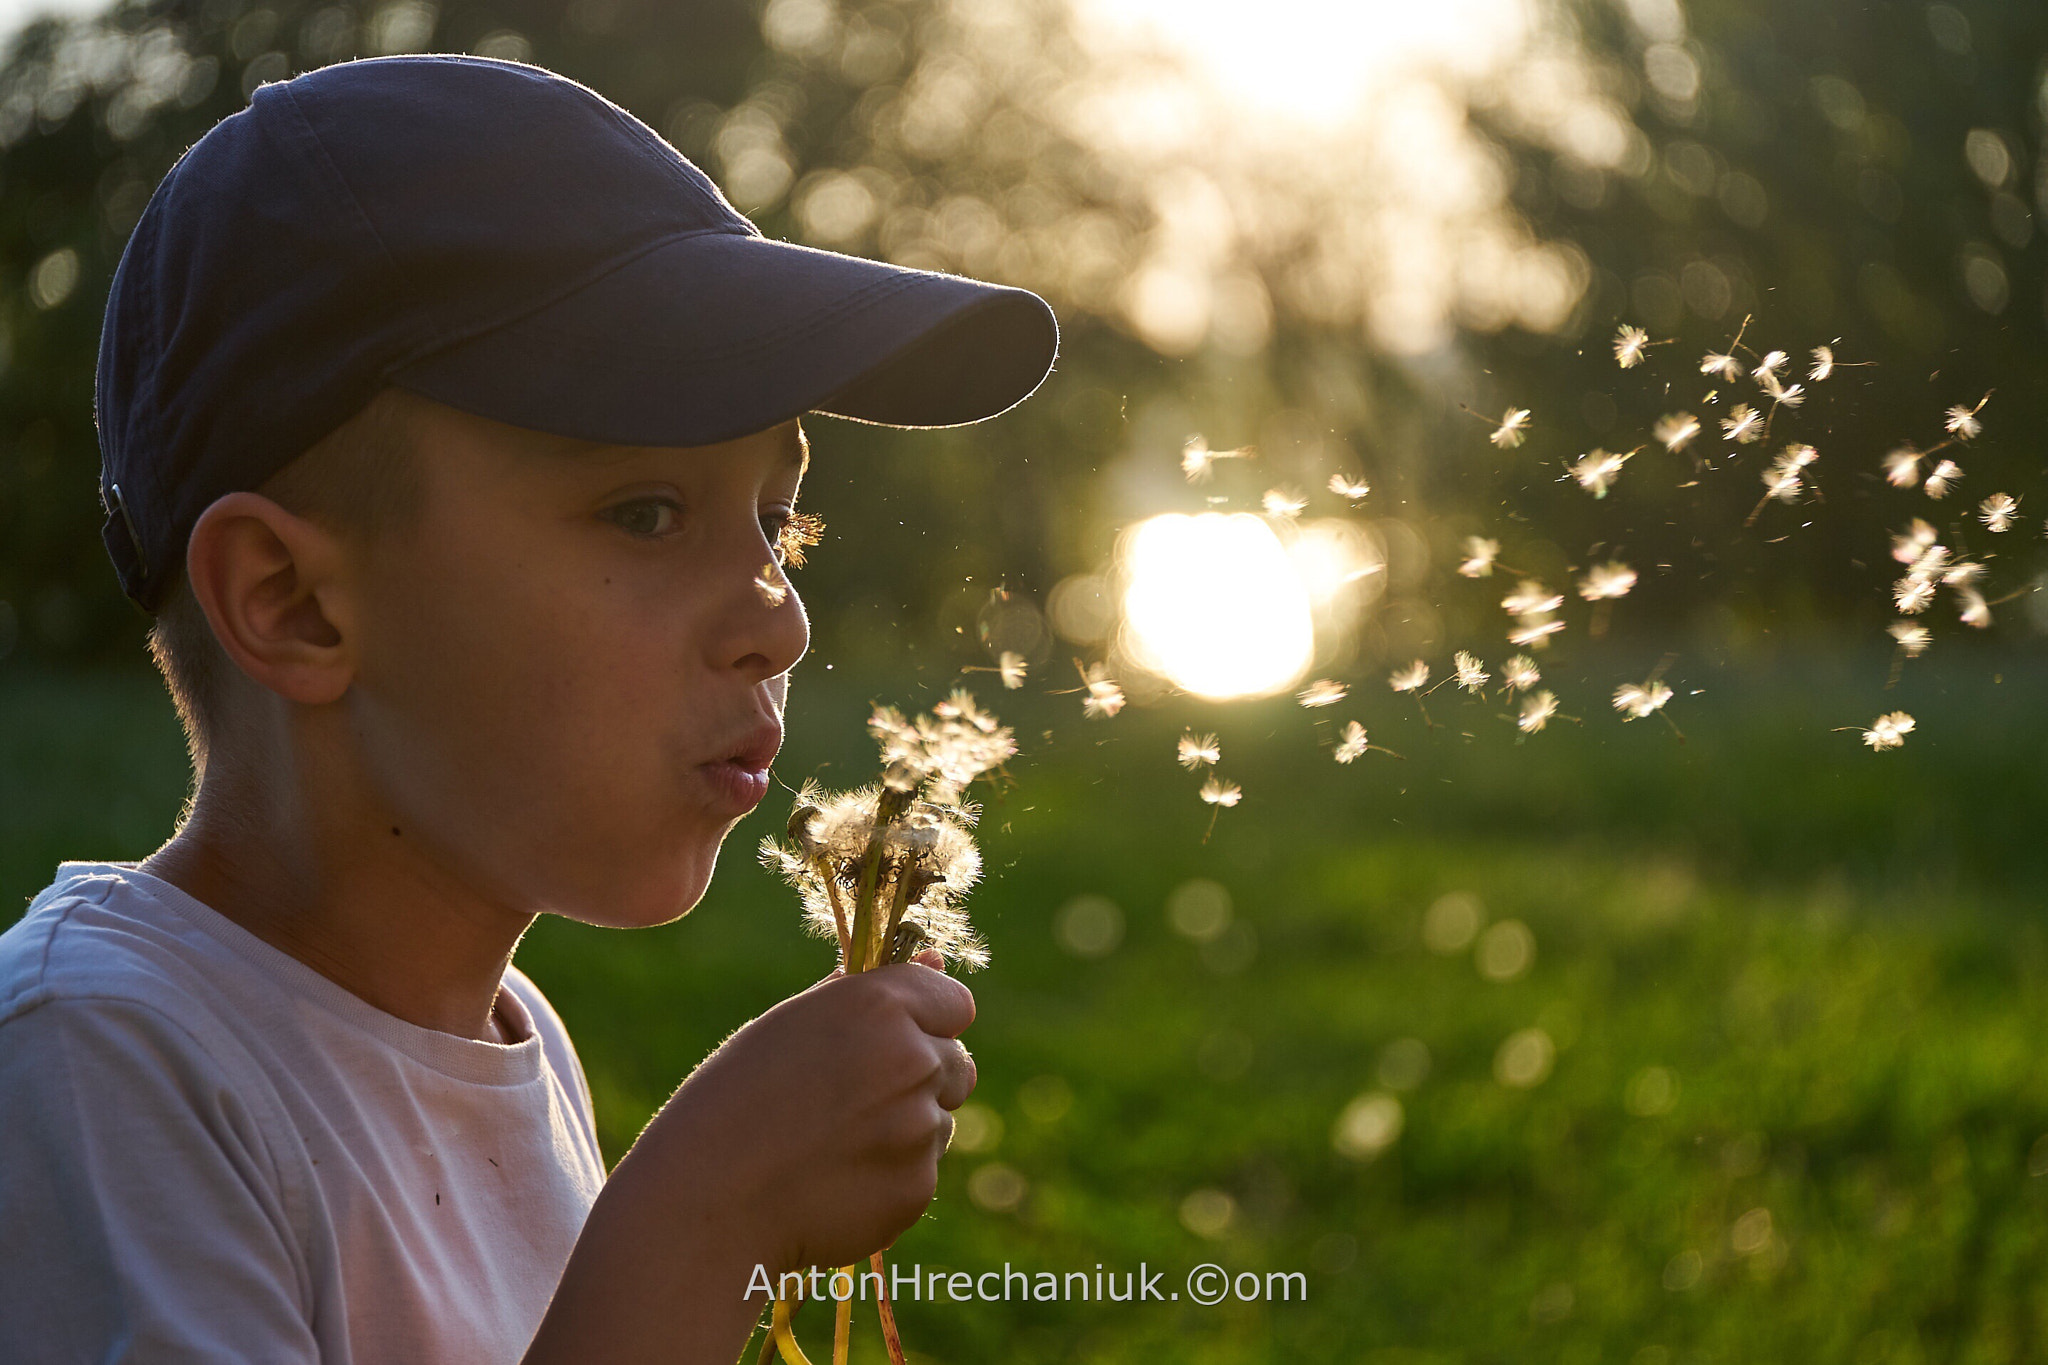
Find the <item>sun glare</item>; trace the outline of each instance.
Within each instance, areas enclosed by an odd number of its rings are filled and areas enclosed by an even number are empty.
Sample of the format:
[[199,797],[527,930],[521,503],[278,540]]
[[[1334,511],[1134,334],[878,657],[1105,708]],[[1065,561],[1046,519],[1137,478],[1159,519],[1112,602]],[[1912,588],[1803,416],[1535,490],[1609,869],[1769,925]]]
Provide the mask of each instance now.
[[1246,514],[1206,513],[1194,516],[1170,513],[1146,520],[1131,532],[1123,554],[1128,583],[1123,602],[1129,646],[1138,664],[1191,693],[1213,700],[1271,694],[1289,687],[1310,665],[1315,645],[1313,606],[1327,560],[1316,558],[1317,584],[1305,583],[1301,565],[1263,518]]
[[1251,10],[1239,0],[1073,0],[1076,16],[1099,43],[1148,43],[1188,59],[1197,74],[1239,103],[1321,124],[1360,115],[1377,87],[1421,67],[1464,73],[1484,70],[1525,41],[1530,23],[1526,0],[1438,0],[1422,5],[1409,0],[1272,0]]

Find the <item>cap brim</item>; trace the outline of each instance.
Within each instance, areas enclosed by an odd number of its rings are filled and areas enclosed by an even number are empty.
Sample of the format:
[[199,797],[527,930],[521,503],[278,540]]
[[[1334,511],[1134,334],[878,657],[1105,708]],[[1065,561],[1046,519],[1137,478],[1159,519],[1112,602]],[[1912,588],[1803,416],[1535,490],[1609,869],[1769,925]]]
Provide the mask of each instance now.
[[402,366],[391,381],[454,407],[519,426],[615,444],[700,445],[733,439],[813,411],[897,427],[941,427],[980,421],[1008,409],[1034,391],[1050,370],[1057,350],[1057,326],[1049,306],[1034,293],[735,233],[707,233],[671,240],[528,315]]

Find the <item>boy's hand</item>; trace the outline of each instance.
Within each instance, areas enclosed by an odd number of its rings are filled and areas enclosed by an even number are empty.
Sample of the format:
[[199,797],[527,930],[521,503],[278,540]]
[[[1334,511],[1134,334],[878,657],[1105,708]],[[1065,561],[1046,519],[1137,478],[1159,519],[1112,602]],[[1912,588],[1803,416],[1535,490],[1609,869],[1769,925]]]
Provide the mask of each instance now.
[[694,1072],[645,1132],[620,1168],[646,1157],[674,1162],[672,1178],[718,1200],[710,1217],[725,1224],[731,1243],[756,1249],[753,1259],[775,1271],[804,1266],[850,1264],[891,1243],[922,1214],[935,1193],[937,1164],[953,1130],[950,1112],[966,1100],[977,1080],[973,1060],[956,1038],[974,1019],[974,998],[965,986],[940,972],[936,953],[917,960],[829,978],[776,1006],[735,1033]]
[[526,1360],[528,1365],[607,1365],[656,1360],[726,1364],[740,1348],[763,1307],[754,1268],[764,1268],[771,1284],[786,1269],[854,1264],[891,1242],[923,1213],[935,1192],[937,1162],[951,1135],[951,1115],[976,1084],[974,1063],[957,1039],[975,1015],[971,992],[938,970],[940,958],[932,953],[851,976],[836,974],[776,1006],[736,1032],[695,1070],[622,1159],[601,1192]]

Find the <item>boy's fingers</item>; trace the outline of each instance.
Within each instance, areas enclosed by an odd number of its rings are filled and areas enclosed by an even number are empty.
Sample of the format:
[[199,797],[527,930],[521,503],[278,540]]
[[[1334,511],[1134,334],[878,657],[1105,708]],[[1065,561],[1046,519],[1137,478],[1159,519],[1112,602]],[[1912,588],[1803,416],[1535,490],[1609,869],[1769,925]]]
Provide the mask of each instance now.
[[943,971],[945,966],[944,956],[936,949],[927,948],[918,952],[910,960],[933,969]]
[[973,996],[966,986],[942,973],[915,962],[890,965],[876,969],[876,974],[888,980],[891,988],[904,1003],[913,1021],[929,1035],[955,1038],[971,1024],[975,1013]]
[[942,1048],[940,1081],[935,1099],[941,1108],[949,1111],[957,1109],[965,1102],[975,1087],[978,1077],[977,1068],[968,1050],[956,1040],[949,1040]]

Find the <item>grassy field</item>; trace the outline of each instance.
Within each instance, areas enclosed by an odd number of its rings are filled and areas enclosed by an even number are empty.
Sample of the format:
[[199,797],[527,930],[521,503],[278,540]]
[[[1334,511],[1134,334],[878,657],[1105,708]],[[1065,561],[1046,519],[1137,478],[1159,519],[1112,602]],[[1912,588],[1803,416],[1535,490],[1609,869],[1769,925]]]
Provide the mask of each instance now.
[[[1879,695],[1880,661],[1813,661],[1697,680],[1671,709],[1684,730],[1596,715],[1519,743],[1487,707],[1432,697],[1435,730],[1378,696],[1356,699],[1385,754],[1342,769],[1311,748],[1312,718],[1278,703],[1221,713],[1166,707],[1083,724],[1072,697],[1005,699],[1027,753],[983,822],[991,878],[972,903],[995,951],[970,1037],[983,1078],[932,1211],[893,1254],[924,1269],[1159,1270],[1178,1303],[904,1303],[911,1348],[929,1361],[1434,1362],[2026,1361],[2048,1359],[2048,967],[2045,678],[2039,660],[1970,661]],[[541,921],[518,955],[570,1022],[592,1077],[605,1141],[614,1158],[695,1060],[736,1024],[827,969],[826,947],[798,937],[791,896],[752,863],[752,844],[787,813],[774,798],[735,835],[707,902],[677,925],[629,934]],[[60,856],[136,856],[167,832],[183,788],[182,752],[168,711],[146,677],[0,675],[0,923],[12,917]],[[799,686],[782,773],[851,782],[868,773],[861,689],[812,679]],[[1226,772],[1247,790],[1211,837],[1171,743],[1186,722],[1224,733]],[[1204,1261],[1236,1271],[1302,1271],[1307,1302],[1192,1305],[1183,1276]],[[1900,704],[1922,719],[1912,744],[1882,757],[1831,731]]]

